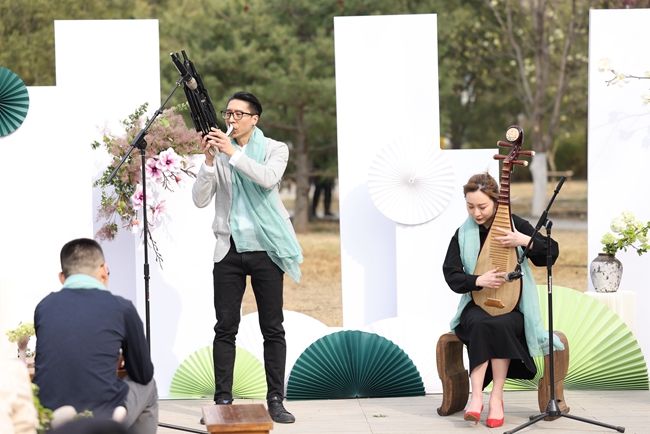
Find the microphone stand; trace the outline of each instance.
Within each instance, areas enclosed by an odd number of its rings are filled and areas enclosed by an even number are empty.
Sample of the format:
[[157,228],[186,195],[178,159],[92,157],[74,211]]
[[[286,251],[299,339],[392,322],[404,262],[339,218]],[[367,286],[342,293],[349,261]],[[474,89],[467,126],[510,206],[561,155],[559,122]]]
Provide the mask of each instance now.
[[[137,135],[132,142],[130,148],[108,178],[106,183],[110,183],[120,168],[128,158],[133,150],[137,147],[140,151],[142,171],[141,175],[142,179],[143,197],[143,217],[144,223],[143,227],[144,243],[144,273],[145,295],[145,325],[146,337],[150,354],[151,354],[150,321],[149,282],[150,278],[148,256],[148,225],[146,195],[146,158],[145,153],[147,145],[145,138],[150,127],[158,116],[162,114],[163,108],[167,103],[183,81],[182,75],[176,83],[174,87],[165,100],[157,110],[147,124]],[[205,434],[207,432],[163,423],[157,425],[164,427],[189,432]]]
[[511,430],[503,432],[509,434],[514,433],[547,417],[554,418],[565,417],[615,430],[622,433],[625,432],[625,428],[606,424],[600,422],[579,417],[562,412],[559,406],[560,401],[555,398],[554,357],[553,339],[554,333],[553,327],[552,276],[552,270],[553,260],[551,252],[551,235],[552,221],[547,218],[548,212],[567,176],[562,176],[547,207],[540,217],[538,222],[527,246],[520,258],[515,269],[515,273],[521,273],[521,264],[528,253],[535,237],[543,225],[546,228],[547,260],[548,307],[549,337],[550,388],[550,398],[545,412],[536,416],[531,416],[529,421]]
[[160,107],[156,111],[148,123],[136,136],[133,140],[130,148],[108,178],[106,183],[110,183],[117,173],[120,168],[129,157],[131,153],[136,147],[140,149],[141,159],[141,173],[143,193],[143,217],[144,223],[143,227],[144,243],[144,273],[145,295],[145,330],[149,351],[151,354],[150,323],[149,284],[150,276],[149,272],[148,251],[148,223],[146,198],[147,194],[146,185],[146,162],[145,153],[147,145],[145,138],[150,127],[158,116],[162,113],[163,108],[183,81],[183,77],[180,77],[172,90]]

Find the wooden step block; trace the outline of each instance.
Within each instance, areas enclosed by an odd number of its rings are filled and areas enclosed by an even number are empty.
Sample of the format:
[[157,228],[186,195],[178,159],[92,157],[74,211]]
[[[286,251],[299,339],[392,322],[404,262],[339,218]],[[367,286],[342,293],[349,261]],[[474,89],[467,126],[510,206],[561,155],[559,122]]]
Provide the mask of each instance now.
[[238,405],[206,405],[202,407],[203,416],[206,428],[209,433],[265,434],[268,434],[273,428],[273,422],[263,404],[240,404]]

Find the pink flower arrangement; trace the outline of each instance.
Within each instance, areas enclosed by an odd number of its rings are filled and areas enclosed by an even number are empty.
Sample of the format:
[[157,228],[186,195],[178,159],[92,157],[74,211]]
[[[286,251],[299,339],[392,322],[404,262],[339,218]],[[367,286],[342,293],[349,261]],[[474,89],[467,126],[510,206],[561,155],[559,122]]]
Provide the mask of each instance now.
[[158,166],[158,162],[153,158],[149,158],[146,162],[145,171],[147,178],[156,181],[160,180],[163,176],[162,170]]
[[[139,210],[142,206],[144,202],[145,196],[141,184],[137,184],[135,192],[131,198],[133,205],[134,210]],[[151,192],[147,192],[146,198],[146,202],[150,204],[152,203],[153,199],[150,193]]]
[[[94,142],[91,148],[96,149],[103,146],[113,157],[112,162],[106,169],[101,178],[94,182],[93,186],[102,188],[102,197],[97,219],[105,222],[95,236],[101,240],[113,240],[118,230],[117,219],[121,219],[123,228],[130,230],[135,234],[142,234],[144,224],[142,210],[144,195],[142,188],[142,171],[141,158],[137,149],[133,151],[111,182],[107,182],[109,176],[130,149],[132,141],[148,121],[143,118],[148,104],[143,104],[126,120],[121,121],[126,133],[116,137],[105,131],[102,143]],[[165,207],[164,200],[158,200],[158,188],[173,191],[172,186],[184,187],[184,178],[196,176],[186,155],[199,153],[200,136],[197,132],[188,128],[182,116],[177,112],[182,106],[164,110],[151,126],[145,138],[147,145],[145,152],[145,170],[147,190],[146,194],[148,238],[149,245],[153,248],[158,262],[163,261],[151,234],[153,227],[164,223]]]

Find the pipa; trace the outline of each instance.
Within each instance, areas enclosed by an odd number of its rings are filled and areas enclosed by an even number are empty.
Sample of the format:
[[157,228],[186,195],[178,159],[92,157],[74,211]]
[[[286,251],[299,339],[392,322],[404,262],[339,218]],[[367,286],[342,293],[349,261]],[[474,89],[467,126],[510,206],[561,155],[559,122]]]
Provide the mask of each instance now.
[[[478,261],[473,274],[479,276],[490,270],[498,268],[499,272],[509,272],[514,270],[518,263],[519,253],[517,248],[504,247],[494,238],[504,235],[494,228],[499,227],[513,232],[510,204],[510,177],[515,165],[527,166],[529,162],[517,159],[519,155],[533,156],[535,151],[520,151],[524,138],[522,127],[514,125],[509,127],[506,132],[506,141],[498,141],[497,146],[512,148],[507,156],[497,154],[493,157],[498,160],[503,160],[501,174],[499,194],[495,216],[485,241],[479,253]],[[504,282],[498,289],[484,288],[479,291],[473,291],[472,295],[474,302],[492,316],[505,314],[511,312],[517,305],[521,295],[522,279],[511,282]]]

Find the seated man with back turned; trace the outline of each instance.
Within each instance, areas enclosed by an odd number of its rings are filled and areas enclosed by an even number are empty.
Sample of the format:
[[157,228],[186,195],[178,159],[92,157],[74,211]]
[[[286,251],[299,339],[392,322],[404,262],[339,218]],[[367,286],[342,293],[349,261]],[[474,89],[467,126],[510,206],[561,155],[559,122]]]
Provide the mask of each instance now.
[[[128,411],[122,422],[128,433],[151,434],[156,433],[158,421],[158,398],[148,346],[141,321],[135,308],[131,302],[106,290],[109,273],[100,244],[90,239],[76,239],[66,244],[61,251],[61,272],[59,278],[63,286],[60,291],[49,294],[36,307],[34,321],[37,340],[36,349],[34,382],[40,387],[39,397],[43,406],[53,410],[66,405],[72,405],[77,412],[92,411],[95,418],[111,418],[116,408],[122,405]],[[128,376],[121,380],[117,374],[117,368],[121,349]]]

